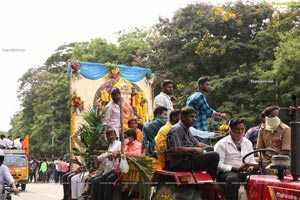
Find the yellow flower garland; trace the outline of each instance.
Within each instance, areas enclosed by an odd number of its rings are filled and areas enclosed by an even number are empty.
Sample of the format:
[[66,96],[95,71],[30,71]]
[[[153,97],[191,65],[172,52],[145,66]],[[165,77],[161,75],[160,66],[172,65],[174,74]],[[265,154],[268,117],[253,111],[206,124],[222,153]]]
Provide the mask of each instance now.
[[75,129],[76,119],[76,115],[77,114],[73,113],[71,115],[71,121],[70,125],[71,123],[70,131],[71,141],[70,139],[71,147],[71,148],[75,148],[75,142],[73,138],[72,137],[74,134],[76,130]]

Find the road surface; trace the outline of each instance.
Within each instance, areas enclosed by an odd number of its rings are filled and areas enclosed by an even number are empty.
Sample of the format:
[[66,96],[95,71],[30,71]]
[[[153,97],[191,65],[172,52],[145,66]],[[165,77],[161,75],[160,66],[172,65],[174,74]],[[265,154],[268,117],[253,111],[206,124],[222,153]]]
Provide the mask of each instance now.
[[12,200],[61,200],[63,196],[63,187],[61,184],[49,183],[30,183],[26,185],[26,190],[24,191],[20,191],[19,197],[12,194]]

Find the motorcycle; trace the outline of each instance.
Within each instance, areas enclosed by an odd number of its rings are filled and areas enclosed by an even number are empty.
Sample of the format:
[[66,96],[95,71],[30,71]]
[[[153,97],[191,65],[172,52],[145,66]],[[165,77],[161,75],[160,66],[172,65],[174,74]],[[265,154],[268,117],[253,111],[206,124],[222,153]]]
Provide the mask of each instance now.
[[11,187],[5,184],[0,184],[0,200],[12,200],[12,196],[11,195],[12,191]]

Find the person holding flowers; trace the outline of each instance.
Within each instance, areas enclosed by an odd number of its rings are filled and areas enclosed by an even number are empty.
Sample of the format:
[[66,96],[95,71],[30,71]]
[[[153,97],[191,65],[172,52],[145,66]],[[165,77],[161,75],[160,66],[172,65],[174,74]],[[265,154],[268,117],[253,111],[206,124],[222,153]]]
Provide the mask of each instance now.
[[208,76],[203,76],[198,79],[198,90],[188,97],[186,104],[186,106],[188,106],[194,108],[197,112],[196,122],[194,127],[199,130],[205,131],[209,131],[208,130],[206,122],[206,117],[209,116],[213,116],[222,118],[227,121],[227,115],[224,113],[218,112],[211,108],[207,102],[204,92],[209,92],[211,78]]

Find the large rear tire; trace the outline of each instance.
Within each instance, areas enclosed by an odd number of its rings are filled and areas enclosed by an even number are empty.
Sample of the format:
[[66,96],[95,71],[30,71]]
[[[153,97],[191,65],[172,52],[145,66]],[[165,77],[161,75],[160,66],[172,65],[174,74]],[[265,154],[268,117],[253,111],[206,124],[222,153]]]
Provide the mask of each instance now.
[[201,196],[201,192],[199,188],[197,190],[197,186],[195,185],[184,185],[180,186],[172,185],[163,185],[159,187],[157,192],[154,198],[156,200],[189,200],[187,199],[196,200],[202,200]]
[[25,191],[26,188],[26,184],[21,184],[21,190],[24,191]]

